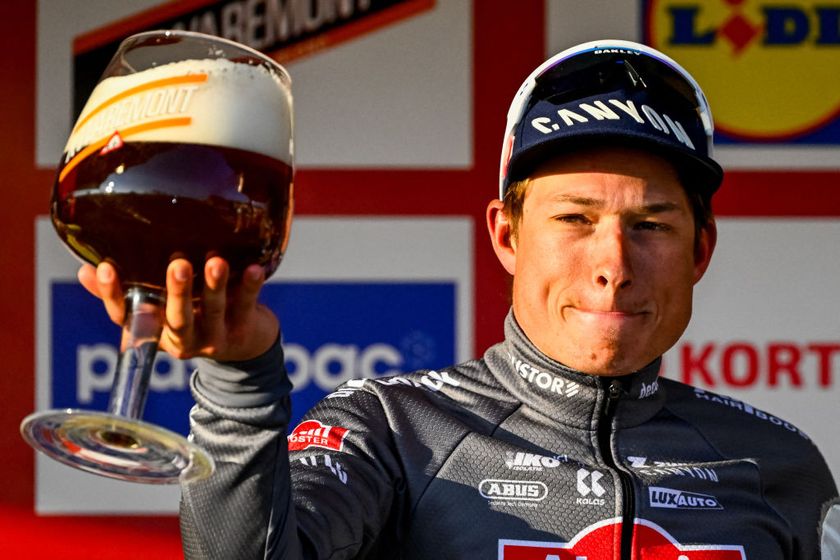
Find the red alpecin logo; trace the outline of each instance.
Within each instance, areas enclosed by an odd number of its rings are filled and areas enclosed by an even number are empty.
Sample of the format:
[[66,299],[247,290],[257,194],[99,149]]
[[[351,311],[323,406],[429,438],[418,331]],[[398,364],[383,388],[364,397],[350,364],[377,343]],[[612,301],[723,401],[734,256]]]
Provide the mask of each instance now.
[[[556,543],[531,541],[499,540],[499,560],[614,560],[616,550],[620,549],[621,531],[621,522],[618,518],[600,522],[587,527],[567,543]],[[652,522],[637,519],[634,534],[634,558],[638,560],[747,560],[742,545],[682,545],[662,528]]]

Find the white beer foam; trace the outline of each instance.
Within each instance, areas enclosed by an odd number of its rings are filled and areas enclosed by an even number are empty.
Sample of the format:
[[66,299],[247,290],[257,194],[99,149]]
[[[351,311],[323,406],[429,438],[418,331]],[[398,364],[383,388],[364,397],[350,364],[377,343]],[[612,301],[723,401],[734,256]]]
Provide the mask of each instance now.
[[[69,159],[90,144],[108,139],[116,132],[122,133],[134,126],[169,118],[192,117],[190,125],[161,128],[126,134],[124,142],[170,142],[214,145],[241,149],[258,153],[292,164],[293,150],[292,131],[293,125],[291,92],[279,77],[264,67],[232,62],[224,59],[182,60],[130,75],[107,78],[97,85],[82,112],[65,148],[65,158]],[[104,106],[109,101],[133,88],[162,79],[207,74],[207,81],[171,85],[147,90],[128,95]]]

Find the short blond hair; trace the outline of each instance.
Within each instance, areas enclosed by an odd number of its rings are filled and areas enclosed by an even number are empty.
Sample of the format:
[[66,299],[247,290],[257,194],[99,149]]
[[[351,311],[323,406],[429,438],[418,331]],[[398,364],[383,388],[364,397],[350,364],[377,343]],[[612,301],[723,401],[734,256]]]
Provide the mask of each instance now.
[[503,202],[503,211],[511,226],[511,237],[514,241],[517,236],[519,224],[522,218],[525,196],[529,187],[532,179],[529,177],[524,179],[511,183],[505,194]]

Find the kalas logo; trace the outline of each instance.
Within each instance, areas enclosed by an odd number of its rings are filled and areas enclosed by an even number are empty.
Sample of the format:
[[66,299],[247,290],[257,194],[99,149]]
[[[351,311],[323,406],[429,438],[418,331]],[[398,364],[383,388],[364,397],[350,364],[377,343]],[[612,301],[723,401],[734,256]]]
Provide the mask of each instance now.
[[679,61],[699,82],[711,104],[718,132],[731,141],[768,142],[805,141],[816,144],[840,144],[840,90],[837,86],[837,77],[840,73],[840,0],[708,0],[647,0],[644,5],[644,41]]
[[[589,526],[581,531],[569,543],[560,543],[508,540],[499,540],[499,560],[579,560],[583,557],[587,560],[611,560],[615,557],[620,546],[616,539],[621,523],[619,519],[610,519]],[[654,556],[659,560],[746,560],[744,548],[739,545],[682,545],[661,527],[654,523],[644,520],[636,520],[634,532],[634,545],[636,549],[656,551]]]
[[289,451],[299,451],[307,449],[311,447],[318,447],[338,451],[342,450],[344,439],[349,431],[345,428],[325,425],[316,420],[309,420],[301,423],[296,427],[288,437],[288,447]]

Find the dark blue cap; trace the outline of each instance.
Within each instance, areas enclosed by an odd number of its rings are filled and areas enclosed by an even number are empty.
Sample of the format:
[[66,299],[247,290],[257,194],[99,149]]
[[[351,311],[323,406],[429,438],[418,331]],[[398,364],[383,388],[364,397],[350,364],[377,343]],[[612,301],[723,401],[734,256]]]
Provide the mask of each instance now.
[[583,148],[606,145],[625,145],[649,150],[666,158],[689,179],[687,186],[712,193],[720,186],[724,172],[711,156],[713,127],[710,110],[702,92],[688,73],[668,57],[646,46],[624,41],[599,41],[578,46],[557,55],[539,67],[521,87],[510,108],[500,173],[500,197],[504,197],[510,183],[526,178],[545,160]]

